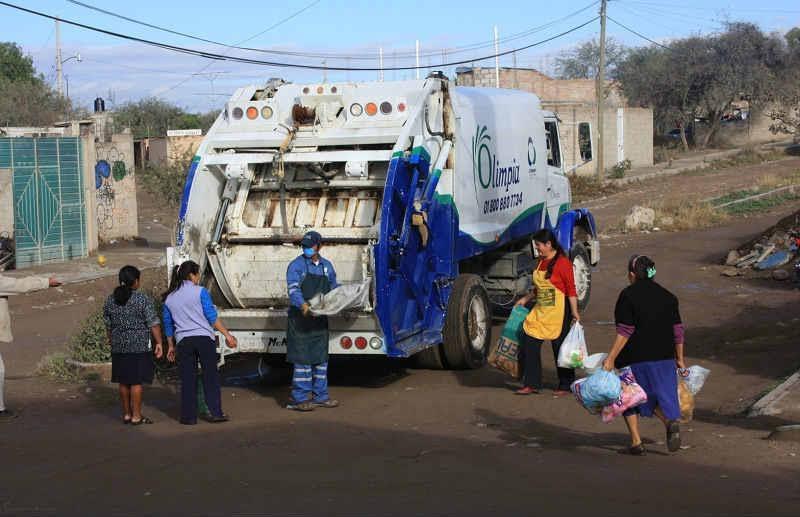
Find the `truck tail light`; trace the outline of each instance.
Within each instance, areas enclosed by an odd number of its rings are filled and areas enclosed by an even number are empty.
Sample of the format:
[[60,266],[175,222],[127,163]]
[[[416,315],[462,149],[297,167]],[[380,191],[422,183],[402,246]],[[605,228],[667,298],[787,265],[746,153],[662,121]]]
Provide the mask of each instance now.
[[243,114],[243,110],[239,107],[235,107],[232,111],[232,115],[235,120],[239,120],[242,118]]
[[340,339],[340,345],[343,349],[347,350],[351,348],[353,344],[352,340],[349,336],[345,336]]
[[382,341],[379,337],[374,337],[370,339],[369,344],[371,348],[375,350],[379,350],[382,346]]
[[366,104],[365,109],[367,115],[372,116],[376,115],[378,109],[376,104],[371,102]]
[[350,106],[350,114],[356,117],[361,116],[363,112],[363,108],[360,104],[356,103],[355,103]]
[[401,113],[405,111],[406,107],[405,103],[400,102],[399,104],[398,102],[397,108],[398,112],[402,112]]
[[356,348],[360,350],[364,350],[367,346],[367,342],[366,338],[360,336],[356,338],[355,343]]
[[322,94],[324,92],[324,88],[322,86],[318,86],[316,90],[317,94]]
[[258,109],[252,106],[247,108],[246,113],[248,119],[253,120],[257,118],[258,116]]
[[382,102],[380,106],[380,110],[382,114],[387,115],[391,113],[392,111],[392,107],[391,103],[387,102]]
[[261,114],[262,118],[267,119],[272,118],[270,117],[274,114],[272,108],[268,106],[264,106],[261,110]]

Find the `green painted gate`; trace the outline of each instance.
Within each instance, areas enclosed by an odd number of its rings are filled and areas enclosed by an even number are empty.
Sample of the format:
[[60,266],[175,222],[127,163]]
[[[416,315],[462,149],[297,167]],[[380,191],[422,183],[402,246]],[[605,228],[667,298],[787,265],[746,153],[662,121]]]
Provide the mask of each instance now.
[[65,261],[87,255],[86,207],[82,176],[81,140],[75,137],[58,137],[54,138],[0,138],[0,168],[11,168],[13,176],[14,230],[17,268],[21,268],[44,263]]

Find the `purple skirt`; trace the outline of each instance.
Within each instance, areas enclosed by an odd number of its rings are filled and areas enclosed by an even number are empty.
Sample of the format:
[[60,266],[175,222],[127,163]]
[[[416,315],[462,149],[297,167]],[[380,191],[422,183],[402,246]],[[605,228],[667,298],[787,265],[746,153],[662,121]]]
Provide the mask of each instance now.
[[678,394],[676,366],[675,360],[650,361],[631,364],[630,366],[637,382],[647,394],[647,401],[640,405],[625,412],[625,416],[636,414],[646,417],[652,417],[655,408],[659,406],[667,420],[679,420],[681,415]]

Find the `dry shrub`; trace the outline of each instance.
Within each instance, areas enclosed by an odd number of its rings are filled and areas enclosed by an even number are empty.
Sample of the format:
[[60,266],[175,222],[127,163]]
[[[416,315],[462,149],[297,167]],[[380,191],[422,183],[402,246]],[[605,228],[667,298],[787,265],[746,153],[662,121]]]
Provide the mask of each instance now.
[[590,199],[594,199],[614,194],[620,190],[619,186],[611,182],[607,182],[600,179],[595,175],[584,175],[570,174],[569,179],[573,203],[580,203]]
[[656,211],[655,226],[665,230],[687,230],[703,228],[717,225],[727,221],[728,213],[715,209],[710,203],[703,201],[685,201],[667,202],[650,206]]

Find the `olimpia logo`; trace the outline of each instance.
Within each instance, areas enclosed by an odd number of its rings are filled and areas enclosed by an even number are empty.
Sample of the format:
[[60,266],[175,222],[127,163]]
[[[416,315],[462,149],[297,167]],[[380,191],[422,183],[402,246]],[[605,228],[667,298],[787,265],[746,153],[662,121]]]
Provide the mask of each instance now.
[[490,186],[492,178],[492,171],[494,163],[494,158],[489,147],[492,139],[488,132],[488,128],[484,125],[483,127],[478,126],[476,129],[476,134],[472,141],[473,163],[473,171],[476,184],[480,184],[482,188],[486,189]]
[[528,138],[528,151],[527,155],[529,167],[533,167],[536,162],[536,150],[532,136]]
[[[511,165],[500,168],[498,159],[490,148],[492,140],[486,125],[477,127],[475,136],[472,141],[473,165],[473,171],[476,188],[478,184],[484,189],[504,187],[507,192],[511,186],[520,182],[520,167],[514,158]],[[529,145],[528,158],[529,162],[535,162],[535,148],[532,156]]]

